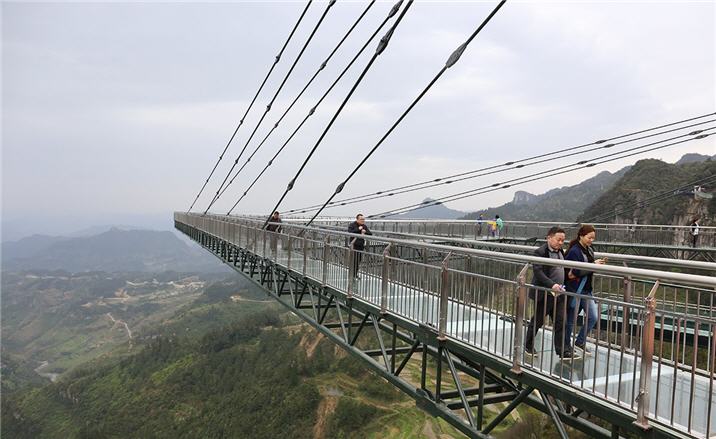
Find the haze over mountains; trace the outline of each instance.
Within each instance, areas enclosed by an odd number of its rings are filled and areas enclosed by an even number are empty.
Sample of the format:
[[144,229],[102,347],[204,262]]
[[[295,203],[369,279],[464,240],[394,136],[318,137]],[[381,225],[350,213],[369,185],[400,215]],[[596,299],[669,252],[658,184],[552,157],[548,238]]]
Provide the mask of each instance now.
[[71,272],[100,271],[115,272],[157,272],[170,271],[192,273],[225,272],[230,270],[196,245],[189,245],[170,231],[130,230],[112,228],[105,232],[89,236],[71,237],[63,237],[35,235],[15,241],[2,243],[2,270],[26,270],[31,269],[54,270],[65,270]]
[[[439,204],[426,207],[425,208],[409,212],[387,219],[457,219],[465,216],[465,212],[449,208],[442,204]],[[431,198],[425,198],[422,203],[426,204],[435,201]]]

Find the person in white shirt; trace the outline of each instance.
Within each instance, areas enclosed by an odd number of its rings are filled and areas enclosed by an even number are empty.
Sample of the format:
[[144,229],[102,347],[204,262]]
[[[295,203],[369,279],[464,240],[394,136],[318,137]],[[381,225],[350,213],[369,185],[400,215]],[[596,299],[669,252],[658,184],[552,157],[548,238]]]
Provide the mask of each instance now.
[[692,247],[696,248],[698,239],[700,226],[698,223],[699,219],[700,218],[696,217],[691,224],[692,246]]

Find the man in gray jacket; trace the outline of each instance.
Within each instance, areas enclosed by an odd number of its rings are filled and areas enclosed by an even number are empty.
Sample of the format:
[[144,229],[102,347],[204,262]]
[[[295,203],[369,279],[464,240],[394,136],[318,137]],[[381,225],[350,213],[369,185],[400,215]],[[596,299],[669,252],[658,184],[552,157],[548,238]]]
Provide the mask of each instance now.
[[[567,347],[562,351],[563,346],[566,315],[566,297],[563,293],[566,269],[563,267],[533,263],[533,276],[531,284],[548,290],[529,289],[529,298],[535,301],[533,315],[528,326],[525,341],[525,353],[533,355],[537,353],[534,348],[534,339],[538,330],[543,326],[547,314],[551,317],[553,324],[553,341],[555,353],[563,358],[573,358],[573,351]],[[533,255],[558,260],[564,260],[564,252],[562,248],[565,238],[565,231],[558,227],[552,227],[547,233],[547,242],[534,251]]]

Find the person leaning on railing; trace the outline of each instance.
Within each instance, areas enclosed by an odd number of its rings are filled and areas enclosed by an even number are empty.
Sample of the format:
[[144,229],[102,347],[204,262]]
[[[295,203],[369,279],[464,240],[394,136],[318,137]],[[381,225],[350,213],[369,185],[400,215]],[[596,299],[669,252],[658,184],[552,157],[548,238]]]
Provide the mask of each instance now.
[[[565,327],[566,296],[563,294],[566,271],[564,267],[533,263],[533,274],[532,285],[543,289],[530,288],[529,293],[530,299],[535,300],[534,313],[528,326],[525,342],[525,353],[532,355],[538,354],[534,348],[534,340],[537,332],[542,326],[548,314],[552,320],[554,329],[553,336],[553,343],[556,354],[564,358],[573,358],[573,352],[568,347],[563,350],[564,331]],[[555,226],[550,228],[547,234],[547,242],[534,251],[534,255],[541,257],[558,260],[565,260],[565,255],[562,246],[565,239],[565,231],[561,228]]]

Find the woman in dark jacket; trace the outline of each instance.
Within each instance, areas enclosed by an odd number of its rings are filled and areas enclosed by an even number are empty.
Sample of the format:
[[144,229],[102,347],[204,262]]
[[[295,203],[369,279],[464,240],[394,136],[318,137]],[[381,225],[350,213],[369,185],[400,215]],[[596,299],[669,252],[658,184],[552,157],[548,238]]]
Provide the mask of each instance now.
[[[587,270],[569,269],[567,276],[566,290],[570,292],[579,294],[576,298],[572,297],[569,303],[567,326],[565,333],[565,346],[569,346],[571,342],[571,335],[575,320],[579,312],[584,312],[586,320],[575,341],[575,346],[583,350],[585,354],[591,351],[586,345],[586,338],[589,332],[595,327],[598,317],[597,307],[593,298],[593,289],[592,284],[593,272]],[[590,225],[581,225],[576,238],[570,242],[565,259],[578,262],[602,264],[607,262],[603,259],[595,259],[592,244],[596,236],[595,228]]]

